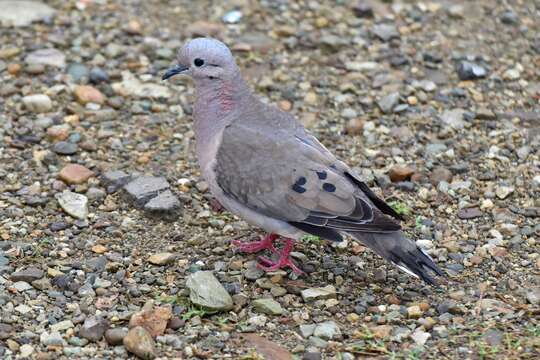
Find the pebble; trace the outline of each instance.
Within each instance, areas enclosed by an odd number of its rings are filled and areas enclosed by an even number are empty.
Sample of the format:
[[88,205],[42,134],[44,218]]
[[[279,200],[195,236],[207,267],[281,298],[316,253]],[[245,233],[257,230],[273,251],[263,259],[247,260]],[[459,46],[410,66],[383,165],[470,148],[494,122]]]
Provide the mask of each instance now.
[[73,322],[70,320],[64,320],[50,326],[50,330],[53,332],[58,332],[67,330],[73,328],[74,326]]
[[392,113],[392,112],[396,106],[398,104],[400,95],[396,92],[389,94],[382,97],[377,103],[377,104],[383,113],[387,114]]
[[97,67],[95,67],[90,70],[89,77],[89,81],[94,84],[105,83],[109,82],[109,77],[106,71],[101,68]]
[[270,315],[280,315],[284,313],[284,310],[278,302],[272,299],[266,298],[261,299],[257,299],[252,301],[252,305],[255,311],[265,314]]
[[41,2],[28,0],[24,1],[16,0],[4,0],[2,3],[2,10],[0,13],[0,25],[11,25],[17,27],[25,27],[31,25],[33,22],[45,20],[54,16],[56,12],[53,8],[48,5]]
[[20,281],[28,282],[29,283],[35,280],[41,279],[44,275],[44,271],[36,267],[29,267],[25,269],[15,272],[11,274],[11,280],[15,282]]
[[84,323],[79,331],[79,335],[83,338],[87,339],[87,340],[96,342],[100,340],[109,326],[109,322],[105,319],[101,318],[97,316],[90,316],[85,319]]
[[69,184],[82,184],[86,182],[90,177],[94,176],[94,172],[83,166],[78,164],[69,164],[64,166],[59,173],[59,179]]
[[23,344],[19,349],[19,356],[23,358],[29,357],[33,354],[34,350],[34,348],[32,345],[28,344]]
[[123,344],[126,349],[140,358],[146,360],[150,360],[156,358],[156,352],[155,343],[148,331],[141,327],[140,325],[129,330],[127,334],[123,339]]
[[128,334],[128,329],[124,328],[114,328],[106,330],[104,335],[106,340],[109,345],[117,346],[118,345],[122,345],[124,337]]
[[346,133],[350,135],[357,135],[362,134],[364,126],[364,121],[358,118],[355,118],[348,120],[346,126]]
[[56,143],[53,146],[52,150],[56,153],[60,155],[72,155],[78,152],[78,148],[77,144],[69,142],[64,141],[60,141]]
[[431,173],[430,178],[431,183],[435,185],[436,186],[442,181],[449,183],[452,181],[453,175],[451,171],[445,167],[441,166],[438,166],[433,169]]
[[57,196],[58,203],[66,213],[78,219],[84,220],[88,215],[88,200],[85,195],[74,193],[68,190],[66,190]]
[[407,180],[411,178],[415,171],[414,169],[409,167],[397,165],[396,165],[389,169],[388,175],[390,178],[392,182],[398,182]]
[[49,333],[45,331],[40,336],[40,340],[41,344],[47,347],[48,346],[66,346],[67,344],[65,340],[62,337],[59,332],[55,331]]
[[526,290],[526,297],[528,302],[533,305],[539,305],[540,303],[540,287],[533,287],[533,288]]
[[122,82],[113,83],[112,86],[115,92],[119,95],[126,97],[132,96],[138,98],[146,99],[159,98],[167,98],[171,97],[171,93],[168,87],[152,83],[145,83],[136,78],[130,71],[122,71]]
[[420,329],[422,328],[417,328],[410,336],[413,341],[419,346],[423,346],[431,336],[431,334],[422,330]]
[[486,77],[487,75],[487,70],[483,67],[477,64],[467,61],[461,61],[458,66],[457,70],[460,80],[473,80]]
[[315,329],[317,325],[315,324],[303,324],[299,326],[300,333],[303,338],[308,338],[314,334]]
[[37,94],[33,95],[29,95],[22,98],[22,102],[29,111],[36,113],[45,113],[51,111],[53,105],[51,100],[48,95],[42,94]]
[[395,38],[399,38],[400,35],[396,28],[394,24],[390,24],[382,23],[383,24],[378,24],[373,26],[372,29],[373,34],[381,40],[385,42],[387,42]]
[[54,48],[47,48],[33,51],[26,56],[25,61],[28,65],[42,65],[54,67],[59,68],[63,68],[66,66],[64,53]]
[[120,170],[114,170],[112,171],[108,171],[103,174],[101,178],[101,181],[106,188],[107,188],[107,192],[112,193],[116,191],[122,187],[126,184],[131,180],[131,176]]
[[324,287],[313,288],[309,288],[301,291],[301,295],[304,301],[307,302],[324,299],[331,299],[336,298],[336,288],[332,285],[328,285]]
[[165,190],[157,195],[157,196],[151,199],[144,205],[144,209],[149,211],[162,212],[170,212],[180,208],[181,204],[177,197],[169,190]]
[[93,103],[102,105],[105,101],[104,95],[97,89],[91,86],[87,85],[81,85],[76,87],[74,91],[74,95],[76,99],[80,104],[85,105],[89,103]]
[[72,77],[73,81],[78,82],[86,78],[88,78],[89,74],[89,70],[88,69],[84,64],[77,63],[74,63],[70,64],[67,70],[68,74]]
[[514,192],[514,188],[510,186],[501,185],[496,188],[495,193],[498,198],[502,200],[506,199],[509,196]]
[[189,276],[186,281],[186,286],[190,291],[190,298],[191,302],[204,308],[214,311],[219,311],[230,310],[233,306],[233,302],[231,297],[229,294],[210,271],[198,271]]
[[164,306],[159,306],[152,309],[144,309],[132,315],[129,324],[129,328],[132,328],[140,326],[146,329],[150,335],[154,338],[160,335],[163,335],[168,323],[172,316],[172,309],[170,305]]
[[341,332],[338,325],[333,321],[325,321],[327,322],[320,323],[316,325],[313,335],[317,337],[321,338],[325,340],[332,340],[341,338]]
[[232,10],[234,11],[227,12],[222,18],[223,22],[227,24],[233,24],[237,23],[242,19],[243,15],[241,11],[237,10]]
[[124,186],[124,188],[127,192],[134,200],[137,204],[142,205],[146,203],[160,193],[168,190],[170,186],[166,179],[161,177],[146,176],[142,176],[131,181]]
[[465,113],[465,109],[454,109],[450,110],[446,110],[442,113],[441,117],[441,121],[445,124],[453,128],[454,129],[462,129],[464,128],[466,123],[463,118]]
[[168,265],[172,263],[177,259],[177,255],[173,253],[163,252],[165,253],[159,253],[151,255],[148,259],[148,260],[151,264],[158,265]]

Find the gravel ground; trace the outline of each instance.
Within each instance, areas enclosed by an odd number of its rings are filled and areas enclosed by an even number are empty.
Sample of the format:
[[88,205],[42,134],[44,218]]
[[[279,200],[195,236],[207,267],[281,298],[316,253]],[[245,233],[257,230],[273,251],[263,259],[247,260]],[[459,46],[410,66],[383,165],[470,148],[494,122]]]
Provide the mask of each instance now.
[[[534,359],[540,357],[540,222],[540,1],[534,0],[422,1],[278,1],[52,0],[44,3],[0,0],[0,340],[0,358],[116,358],[349,359],[360,358]],[[334,245],[313,237],[298,245],[295,258],[308,275],[299,278],[288,271],[264,274],[255,267],[256,255],[236,254],[231,239],[253,239],[262,233],[220,209],[207,190],[195,162],[191,112],[193,89],[185,78],[161,83],[160,76],[174,60],[175,52],[187,38],[203,35],[219,37],[232,47],[248,81],[262,97],[297,116],[324,144],[362,174],[368,184],[405,216],[407,232],[432,255],[449,276],[439,289],[430,287],[397,270],[353,240]]]

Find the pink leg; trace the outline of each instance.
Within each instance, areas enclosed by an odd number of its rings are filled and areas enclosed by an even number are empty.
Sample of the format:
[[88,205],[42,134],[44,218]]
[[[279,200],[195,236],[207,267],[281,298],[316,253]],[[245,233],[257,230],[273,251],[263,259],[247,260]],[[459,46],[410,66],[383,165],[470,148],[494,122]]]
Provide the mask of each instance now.
[[274,240],[276,240],[279,236],[276,234],[269,234],[260,241],[247,242],[243,242],[239,240],[233,240],[233,244],[238,247],[239,251],[249,253],[255,253],[266,249],[270,249],[273,251],[277,251],[273,244]]
[[263,257],[259,257],[260,264],[258,264],[258,267],[268,272],[277,270],[287,266],[291,268],[296,274],[301,275],[305,273],[294,264],[290,256],[290,252],[293,250],[294,241],[288,238],[284,238],[285,242],[285,245],[280,253],[280,256],[277,262],[273,263],[270,259]]

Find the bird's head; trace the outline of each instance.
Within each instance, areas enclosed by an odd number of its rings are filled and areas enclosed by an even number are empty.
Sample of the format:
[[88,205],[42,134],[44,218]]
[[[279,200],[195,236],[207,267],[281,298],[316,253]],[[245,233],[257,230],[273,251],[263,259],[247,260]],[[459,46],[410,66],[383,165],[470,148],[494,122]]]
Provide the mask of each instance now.
[[176,65],[166,71],[162,78],[164,80],[168,79],[178,74],[184,74],[192,77],[195,81],[218,80],[230,80],[237,74],[238,68],[231,52],[225,44],[218,40],[211,38],[197,38],[187,42],[179,51]]

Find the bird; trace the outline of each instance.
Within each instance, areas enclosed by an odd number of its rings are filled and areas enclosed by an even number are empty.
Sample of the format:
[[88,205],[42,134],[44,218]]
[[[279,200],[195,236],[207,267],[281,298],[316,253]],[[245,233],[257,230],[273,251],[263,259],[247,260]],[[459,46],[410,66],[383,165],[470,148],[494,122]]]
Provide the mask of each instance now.
[[[264,229],[269,234],[258,241],[247,242],[233,241],[241,252],[254,253],[267,249],[280,254],[276,263],[265,257],[259,257],[259,266],[268,272],[287,267],[299,274],[304,273],[291,258],[290,254],[295,244],[307,235],[313,235],[326,240],[340,242],[347,236],[354,238],[407,273],[432,285],[439,286],[435,274],[443,278],[444,274],[425,251],[404,235],[400,224],[401,216],[390,206],[373,192],[352,169],[336,157],[291,114],[260,100],[252,91],[244,79],[230,49],[222,42],[213,38],[196,38],[186,42],[179,50],[176,64],[163,74],[162,81],[177,75],[186,75],[192,78],[196,93],[193,112],[196,153],[201,172],[213,196],[229,211],[254,226]],[[283,245],[276,248],[276,242]]]

